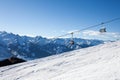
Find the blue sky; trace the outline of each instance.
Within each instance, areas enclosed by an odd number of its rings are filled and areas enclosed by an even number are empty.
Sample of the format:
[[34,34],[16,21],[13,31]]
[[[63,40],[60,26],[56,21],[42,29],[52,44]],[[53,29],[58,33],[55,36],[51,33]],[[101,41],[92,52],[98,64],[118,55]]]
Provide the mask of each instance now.
[[[50,37],[57,36],[64,34],[65,34],[70,31],[79,30],[88,27],[92,25],[101,23],[101,22],[109,20],[115,18],[120,17],[120,0],[0,0],[0,31],[4,31],[11,32],[17,34],[23,35],[38,36]],[[108,32],[120,32],[120,20],[109,24],[103,25],[107,27]],[[100,26],[99,27],[91,29],[92,30],[99,30]]]

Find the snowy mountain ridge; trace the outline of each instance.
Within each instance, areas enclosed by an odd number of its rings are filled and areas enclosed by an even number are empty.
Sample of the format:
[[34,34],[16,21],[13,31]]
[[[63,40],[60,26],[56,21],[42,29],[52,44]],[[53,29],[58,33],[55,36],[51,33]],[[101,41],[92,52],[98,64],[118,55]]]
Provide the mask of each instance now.
[[50,39],[44,38],[40,36],[33,37],[23,36],[16,35],[12,33],[2,32],[0,32],[0,60],[2,60],[2,59],[10,57],[12,54],[17,55],[19,57],[21,57],[25,59],[27,58],[28,60],[28,58],[33,59],[44,57],[56,54],[58,54],[69,51],[73,50],[87,47],[97,45],[103,43],[103,41],[97,40],[87,40],[78,38],[74,38],[75,43],[76,42],[74,46],[70,47],[68,47],[68,45],[70,38],[64,39]]
[[[76,50],[70,52],[62,53],[64,54],[55,55],[48,57],[35,60],[27,62],[9,66],[3,67],[0,68],[0,79],[3,80],[120,80],[120,69],[119,71],[120,65],[120,41],[116,41],[118,42],[112,42],[91,47],[82,49]],[[11,73],[15,73],[16,74],[11,74]]]

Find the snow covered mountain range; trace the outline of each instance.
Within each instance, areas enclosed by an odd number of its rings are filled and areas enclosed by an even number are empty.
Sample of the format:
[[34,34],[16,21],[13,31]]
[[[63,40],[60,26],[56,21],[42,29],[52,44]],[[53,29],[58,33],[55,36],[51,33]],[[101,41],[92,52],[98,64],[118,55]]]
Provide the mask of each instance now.
[[0,68],[0,80],[120,80],[120,45],[120,41],[116,41],[118,42],[111,42],[104,44],[100,44],[100,45],[82,49],[75,50],[70,52],[63,53],[63,54],[54,55],[49,57],[38,59],[35,60],[22,63],[9,66],[3,67]]
[[97,40],[87,40],[78,38],[74,38],[75,44],[74,46],[68,47],[68,45],[70,38],[64,39],[50,39],[44,38],[40,36],[34,37],[22,36],[16,35],[12,33],[2,32],[0,32],[0,60],[4,59],[5,58],[9,57],[13,54],[19,57],[21,57],[27,59],[25,58],[33,59],[49,56],[55,54],[57,54],[73,50],[87,47],[97,45],[103,43],[103,41]]

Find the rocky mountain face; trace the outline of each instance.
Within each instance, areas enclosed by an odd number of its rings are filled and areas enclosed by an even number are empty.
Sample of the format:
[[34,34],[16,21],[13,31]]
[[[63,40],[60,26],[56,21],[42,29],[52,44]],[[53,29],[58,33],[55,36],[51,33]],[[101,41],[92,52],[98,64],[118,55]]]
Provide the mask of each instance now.
[[74,38],[75,43],[76,44],[72,45],[69,44],[70,38],[66,38],[66,39],[63,38],[51,39],[44,38],[40,36],[33,37],[23,36],[16,35],[12,33],[2,32],[0,32],[0,60],[7,58],[13,55],[26,59],[34,59],[48,56],[56,54],[58,54],[69,51],[77,49],[84,48],[91,46],[97,45],[103,43],[103,41],[99,40],[89,40],[77,38]]

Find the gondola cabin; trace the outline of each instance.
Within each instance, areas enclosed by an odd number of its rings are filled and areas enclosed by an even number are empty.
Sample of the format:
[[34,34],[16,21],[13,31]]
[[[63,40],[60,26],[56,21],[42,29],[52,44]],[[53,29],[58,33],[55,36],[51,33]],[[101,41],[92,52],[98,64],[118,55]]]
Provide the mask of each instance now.
[[68,43],[70,43],[70,45],[74,45],[74,41],[72,40]]
[[103,33],[107,32],[106,29],[107,28],[102,28],[98,31],[101,33]]

